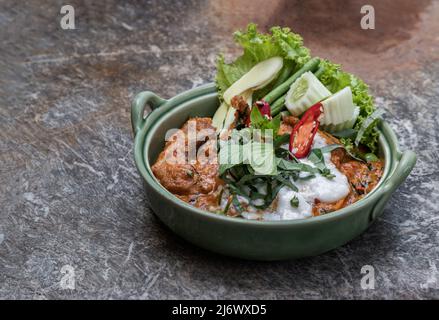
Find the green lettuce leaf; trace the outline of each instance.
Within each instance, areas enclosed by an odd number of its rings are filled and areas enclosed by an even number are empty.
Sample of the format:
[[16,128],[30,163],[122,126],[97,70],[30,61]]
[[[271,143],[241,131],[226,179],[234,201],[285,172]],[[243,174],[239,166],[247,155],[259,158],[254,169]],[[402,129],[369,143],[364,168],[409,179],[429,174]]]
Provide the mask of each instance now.
[[[258,32],[256,24],[248,24],[246,31],[238,31],[234,33],[234,39],[237,44],[243,48],[243,54],[234,61],[230,63],[226,63],[223,55],[218,56],[217,65],[216,83],[220,98],[227,88],[229,87],[251,69],[256,64],[271,57],[278,56],[284,58],[284,67],[279,73],[281,75],[284,68],[290,67],[291,69],[291,63],[295,63],[294,70],[302,67],[310,58],[309,50],[303,46],[303,40],[301,36],[292,32],[287,28],[274,27],[270,29],[271,34],[264,34]],[[273,83],[276,82],[274,78]]]
[[[321,82],[333,93],[335,93],[349,85],[352,91],[354,104],[360,107],[360,113],[354,126],[354,130],[358,131],[361,127],[363,123],[376,109],[373,99],[369,92],[368,86],[359,78],[349,73],[342,71],[340,65],[331,62],[327,60],[322,60],[320,66],[324,68],[324,71],[318,77]],[[379,134],[376,128],[380,119],[376,119],[365,131],[360,142],[368,147],[372,152],[376,152]],[[349,137],[345,141],[353,142]]]

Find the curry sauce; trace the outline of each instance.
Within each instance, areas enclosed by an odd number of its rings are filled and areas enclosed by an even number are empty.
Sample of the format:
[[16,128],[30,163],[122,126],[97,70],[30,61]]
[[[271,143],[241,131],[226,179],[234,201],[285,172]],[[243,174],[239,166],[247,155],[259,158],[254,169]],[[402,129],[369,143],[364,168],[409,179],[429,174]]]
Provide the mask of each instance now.
[[[188,120],[178,132],[171,136],[166,143],[165,147],[152,167],[153,173],[164,187],[180,199],[198,208],[213,212],[221,212],[235,217],[238,213],[231,207],[224,210],[224,192],[227,188],[227,184],[219,177],[219,165],[216,157],[217,147],[215,137],[215,129],[212,125],[212,118],[193,118]],[[323,202],[316,199],[312,205],[312,215],[317,216],[341,209],[359,200],[372,190],[378,183],[383,173],[383,160],[366,163],[352,158],[343,147],[331,151],[330,159],[339,171],[346,177],[349,184],[349,193],[344,197],[334,202]],[[197,140],[194,144],[198,154],[214,156],[209,158],[198,157],[188,162],[188,147],[191,143],[191,138],[188,133],[188,128],[191,124],[198,133],[203,132],[201,141]],[[279,135],[291,133],[293,127],[298,119],[292,116],[285,116],[282,121],[279,131]],[[341,144],[337,138],[319,129],[318,134],[329,144]],[[273,203],[272,208],[277,205],[277,198]]]

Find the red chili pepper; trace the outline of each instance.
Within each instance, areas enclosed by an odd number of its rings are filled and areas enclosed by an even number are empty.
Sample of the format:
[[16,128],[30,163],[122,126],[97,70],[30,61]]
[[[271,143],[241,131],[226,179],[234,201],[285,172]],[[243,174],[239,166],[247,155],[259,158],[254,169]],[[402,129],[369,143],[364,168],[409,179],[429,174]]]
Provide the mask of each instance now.
[[297,158],[302,158],[306,157],[309,153],[313,142],[314,137],[318,129],[320,123],[320,119],[323,112],[323,105],[319,102],[308,109],[297,124],[294,127],[290,136],[290,140],[289,149],[292,154]]
[[261,100],[256,102],[256,107],[257,105],[262,115],[263,116],[268,117],[266,118],[271,119],[271,108],[269,104],[265,101],[263,100]]
[[[268,119],[272,119],[271,114],[271,108],[269,104],[265,101],[263,100],[259,100],[261,101],[257,101],[255,104],[258,108],[262,116],[266,117]],[[246,119],[245,122],[246,127],[249,127],[251,123],[250,114],[249,114]]]

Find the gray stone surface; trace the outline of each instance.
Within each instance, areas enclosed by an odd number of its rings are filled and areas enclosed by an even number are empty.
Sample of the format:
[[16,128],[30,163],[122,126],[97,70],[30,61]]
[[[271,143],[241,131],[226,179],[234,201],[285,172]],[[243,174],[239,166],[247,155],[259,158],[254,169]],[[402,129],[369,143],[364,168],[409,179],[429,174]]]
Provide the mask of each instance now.
[[[61,0],[24,2],[2,0],[0,6],[0,298],[11,299],[125,298],[129,299],[182,298],[258,298],[277,299],[300,298],[439,298],[439,196],[439,136],[437,128],[439,121],[439,45],[439,5],[437,1],[367,1],[376,6],[377,30],[361,30],[359,25],[361,1],[305,1],[213,1],[104,1],[94,4],[89,1],[69,1],[76,9],[76,30],[63,30],[59,27]],[[129,117],[129,101],[138,92],[149,88],[166,98],[212,80],[216,54],[221,50],[231,57],[238,53],[231,39],[231,31],[254,20],[264,27],[277,24],[289,25],[304,35],[307,44],[315,54],[336,60],[369,83],[379,105],[387,110],[386,118],[398,134],[402,149],[414,149],[420,158],[412,174],[394,195],[381,218],[364,234],[347,245],[321,256],[294,261],[270,263],[243,261],[212,254],[188,244],[165,229],[149,209],[148,200],[133,161],[133,148]],[[375,267],[376,285],[375,290],[361,290],[362,265],[371,265]],[[63,281],[74,271],[75,289],[69,289],[71,282]]]

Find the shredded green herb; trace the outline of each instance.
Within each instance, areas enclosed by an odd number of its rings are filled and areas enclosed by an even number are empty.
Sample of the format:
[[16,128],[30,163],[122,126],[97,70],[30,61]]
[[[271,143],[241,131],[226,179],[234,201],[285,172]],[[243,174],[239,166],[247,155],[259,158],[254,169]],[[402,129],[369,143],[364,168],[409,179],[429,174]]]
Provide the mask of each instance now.
[[291,206],[295,208],[297,208],[299,205],[299,200],[297,196],[294,196],[290,201]]

